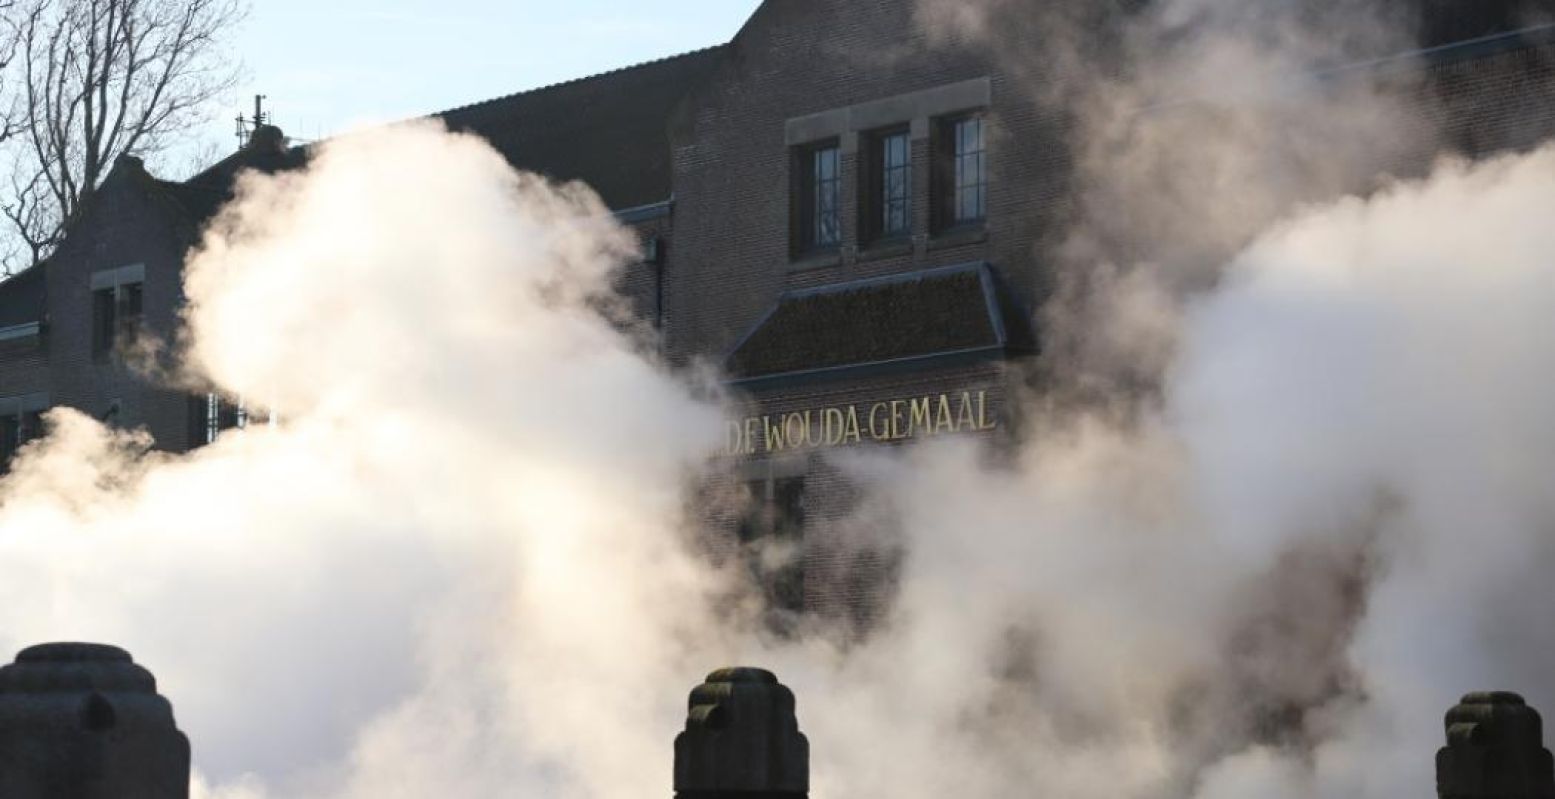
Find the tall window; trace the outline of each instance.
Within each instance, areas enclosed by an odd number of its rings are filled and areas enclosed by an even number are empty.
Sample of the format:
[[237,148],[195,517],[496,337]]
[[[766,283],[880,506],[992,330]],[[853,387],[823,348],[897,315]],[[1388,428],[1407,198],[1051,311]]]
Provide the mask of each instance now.
[[43,434],[42,410],[29,410],[20,412],[0,414],[0,472],[8,469],[11,461],[23,445]]
[[8,414],[0,417],[0,457],[7,465],[23,443],[21,417],[14,414]]
[[92,349],[94,357],[102,357],[112,350],[117,329],[117,312],[116,289],[109,288],[92,291],[92,320],[93,324]]
[[970,115],[944,120],[939,130],[937,177],[938,228],[950,228],[978,223],[986,219],[988,178],[986,144],[986,123],[982,115]]
[[126,337],[131,336],[141,323],[143,308],[143,288],[141,283],[132,283],[119,286],[119,313],[118,318],[120,335]]
[[740,540],[748,546],[748,567],[765,594],[769,609],[790,612],[803,611],[804,591],[802,552],[805,517],[805,479],[801,476],[753,481],[746,484],[747,503],[737,531]]
[[980,116],[973,116],[955,122],[955,223],[966,223],[982,220],[985,216],[987,183],[984,123]]
[[837,248],[841,241],[841,211],[842,187],[840,149],[835,142],[800,149],[796,160],[797,182],[796,249],[800,252]]
[[895,130],[874,135],[870,140],[869,165],[865,195],[865,228],[871,240],[890,239],[906,237],[911,231],[911,153],[910,138],[907,130]]
[[92,292],[93,357],[102,358],[119,346],[132,340],[141,325],[143,306],[143,286],[139,282],[122,284],[112,287],[97,289]]

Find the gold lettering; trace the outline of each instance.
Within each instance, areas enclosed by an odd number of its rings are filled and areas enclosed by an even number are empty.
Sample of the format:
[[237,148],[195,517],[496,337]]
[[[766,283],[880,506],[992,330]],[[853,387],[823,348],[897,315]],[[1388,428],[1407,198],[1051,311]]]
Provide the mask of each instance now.
[[798,413],[790,413],[785,416],[783,423],[783,429],[785,441],[789,449],[799,449],[803,447],[806,438],[805,423],[805,417]]
[[823,437],[824,445],[830,447],[837,446],[843,443],[846,432],[846,418],[840,408],[826,408],[823,414]]
[[932,417],[932,400],[928,397],[911,400],[910,409],[909,436],[921,431],[930,434],[934,433]]
[[729,455],[743,455],[835,447],[861,443],[866,435],[876,442],[896,441],[968,431],[988,431],[997,429],[1000,424],[996,409],[991,409],[988,389],[876,402],[868,406],[866,425],[860,422],[865,415],[858,404],[819,407],[774,415],[748,416],[726,422],[725,452]]
[[937,434],[943,432],[955,433],[956,427],[948,395],[942,393],[938,399],[938,411],[935,423],[935,430]]
[[976,421],[973,415],[972,402],[970,392],[963,392],[960,399],[960,407],[957,417],[956,423],[958,432],[964,429],[976,429]]
[[870,434],[873,440],[878,441],[889,440],[890,431],[888,418],[881,420],[881,424],[877,427],[877,415],[882,411],[888,411],[889,407],[887,403],[876,403],[870,407],[868,419]]
[[978,408],[979,430],[994,430],[997,426],[997,420],[990,421],[987,415],[987,390],[978,392]]
[[849,406],[841,440],[843,444],[861,442],[862,437],[858,412],[856,406]]
[[745,421],[744,430],[745,454],[753,454],[756,452],[758,437],[758,425],[761,421],[755,417],[748,417]]
[[784,449],[783,437],[781,428],[772,424],[770,420],[770,416],[763,416],[762,421],[765,432],[765,451],[769,453],[781,451]]
[[824,428],[824,423],[820,425],[815,424],[813,417],[816,411],[806,410],[804,414],[806,435],[805,442],[808,447],[817,448],[826,444],[826,438]]
[[742,434],[743,429],[740,423],[735,421],[729,421],[726,427],[728,435],[726,445],[726,455],[734,455],[744,453],[744,440]]

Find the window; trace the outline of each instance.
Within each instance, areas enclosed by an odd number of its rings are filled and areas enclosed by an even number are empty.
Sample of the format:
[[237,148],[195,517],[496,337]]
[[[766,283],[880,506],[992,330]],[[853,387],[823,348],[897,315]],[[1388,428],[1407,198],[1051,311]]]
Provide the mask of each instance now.
[[739,523],[738,536],[749,548],[749,568],[765,594],[769,609],[784,612],[800,612],[804,606],[802,546],[805,517],[805,477],[797,476],[768,480],[755,480],[746,484],[746,509]]
[[117,329],[117,316],[116,289],[109,288],[92,291],[92,316],[93,324],[92,349],[94,357],[102,358],[112,350]]
[[241,429],[248,427],[249,417],[245,402],[224,401],[217,393],[208,393],[205,399],[205,427],[204,440],[206,444],[213,443],[223,431],[234,428]]
[[842,185],[840,149],[836,141],[799,149],[796,159],[795,170],[798,178],[795,188],[795,232],[796,254],[837,248],[842,241],[841,216]]
[[866,173],[864,212],[864,229],[870,240],[883,240],[903,238],[911,233],[911,152],[910,136],[905,128],[874,134],[869,141],[869,161]]
[[92,350],[95,358],[102,359],[116,348],[133,340],[141,324],[143,305],[143,285],[137,282],[96,289],[92,292],[92,317],[93,323]]
[[14,414],[8,414],[0,418],[0,457],[8,464],[22,444],[21,416]]
[[936,204],[937,228],[948,229],[980,223],[986,218],[988,177],[986,153],[986,122],[980,114],[947,119],[939,126],[936,159]]
[[43,434],[42,410],[7,411],[0,415],[0,470],[8,470],[10,462],[24,445]]
[[119,313],[118,318],[120,339],[129,338],[140,325],[142,317],[143,293],[142,283],[135,283],[119,286]]

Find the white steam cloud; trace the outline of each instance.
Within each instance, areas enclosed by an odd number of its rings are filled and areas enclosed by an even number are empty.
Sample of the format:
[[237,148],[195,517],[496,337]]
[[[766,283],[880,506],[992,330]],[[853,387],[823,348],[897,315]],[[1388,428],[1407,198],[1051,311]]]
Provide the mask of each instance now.
[[1555,463],[1555,274],[1547,209],[1555,206],[1555,150],[1478,166],[1445,162],[1431,179],[1307,210],[1271,229],[1229,264],[1221,288],[1180,309],[1144,288],[1114,303],[1177,335],[1159,406],[1122,426],[1106,416],[1037,417],[1014,462],[992,468],[970,442],[847,456],[841,464],[870,491],[856,524],[899,543],[905,553],[896,599],[881,627],[863,641],[769,640],[736,603],[738,580],[701,559],[688,488],[720,436],[720,408],[656,365],[598,311],[632,243],[588,193],[516,175],[478,141],[412,126],[331,143],[302,174],[249,178],[188,265],[190,368],[280,414],[280,423],[235,433],[188,457],[145,454],[143,441],[64,410],[0,485],[0,649],[67,637],[124,644],[157,673],[196,749],[198,795],[223,799],[664,795],[685,692],[707,669],[739,660],[773,667],[795,690],[812,753],[814,796],[1358,797],[1429,795],[1440,712],[1468,688],[1512,688],[1554,708],[1555,643],[1542,618],[1555,599],[1555,504],[1546,488]]
[[[1053,284],[1043,296],[1045,369],[1058,376],[1057,400],[1129,407],[1155,388],[1175,349],[1175,329],[1162,327],[1159,318],[1114,306],[1121,301],[1174,305],[1184,296],[1211,288],[1229,259],[1298,205],[1376,190],[1380,175],[1418,175],[1440,147],[1438,97],[1423,89],[1421,70],[1347,68],[1415,49],[1422,3],[1388,0],[1102,0],[913,0],[914,19],[931,42],[991,52],[1010,83],[1044,117],[1068,132],[1059,145],[1069,154],[1068,219],[1034,257],[1051,271]],[[1416,66],[1406,56],[1393,66]]]
[[[1261,238],[1228,267],[1222,288],[1188,306],[1161,410],[1123,428],[1101,413],[1037,431],[1012,470],[987,471],[967,445],[922,450],[877,466],[875,485],[905,521],[907,559],[893,625],[847,662],[851,692],[824,697],[827,719],[806,719],[817,740],[841,707],[855,709],[861,729],[816,748],[829,795],[1042,794],[1075,797],[1369,797],[1431,795],[1442,710],[1467,690],[1505,686],[1554,707],[1555,640],[1537,618],[1555,603],[1555,507],[1545,486],[1555,459],[1555,385],[1545,365],[1554,357],[1555,273],[1547,256],[1555,236],[1543,219],[1555,196],[1555,149],[1478,166],[1444,162],[1431,180],[1304,212]],[[848,743],[884,737],[909,736],[876,774],[864,772]],[[934,762],[927,774],[900,764]]]
[[718,413],[647,362],[595,309],[610,277],[634,244],[589,193],[516,175],[483,143],[424,128],[403,128],[328,145],[305,174],[249,178],[187,267],[191,364],[224,389],[278,412],[280,424],[250,428],[187,457],[145,456],[136,437],[109,433],[76,412],[56,411],[51,439],[29,452],[5,482],[0,524],[0,601],[7,610],[0,648],[59,638],[101,639],[126,645],[159,674],[195,744],[199,766],[221,782],[251,771],[276,796],[496,796],[522,785],[550,795],[623,795],[666,772],[660,728],[680,714],[679,686],[720,654],[675,645],[710,624],[703,596],[717,578],[694,564],[683,536],[681,484],[719,435]]

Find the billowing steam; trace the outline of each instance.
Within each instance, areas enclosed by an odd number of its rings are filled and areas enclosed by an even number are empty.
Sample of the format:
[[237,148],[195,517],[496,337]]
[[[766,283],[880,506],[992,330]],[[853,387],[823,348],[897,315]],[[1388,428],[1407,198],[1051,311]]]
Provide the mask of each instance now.
[[[1263,236],[1228,267],[1220,290],[1186,307],[1177,362],[1165,379],[1163,408],[1124,428],[1103,413],[1040,429],[1025,445],[1016,468],[989,472],[969,446],[928,449],[863,467],[905,525],[907,559],[893,625],[840,667],[848,685],[807,723],[817,739],[846,713],[857,726],[817,749],[828,794],[1133,796],[1138,797],[1368,797],[1430,795],[1441,710],[1461,693],[1487,684],[1517,688],[1550,705],[1555,643],[1536,619],[1555,604],[1555,510],[1544,477],[1555,464],[1555,385],[1543,367],[1555,354],[1547,315],[1555,311],[1555,277],[1547,253],[1555,237],[1542,219],[1555,196],[1555,149],[1476,167],[1444,162],[1431,180],[1307,211]],[[884,742],[901,750],[874,761]],[[921,772],[901,763],[935,763]]]
[[476,140],[409,126],[329,144],[304,174],[250,178],[189,263],[189,368],[279,416],[186,457],[144,454],[145,442],[64,410],[0,486],[0,650],[63,637],[122,643],[156,671],[194,741],[203,797],[635,797],[669,792],[670,747],[686,690],[709,668],[740,660],[773,666],[798,694],[817,796],[1350,797],[1428,796],[1441,709],[1470,687],[1507,687],[1554,708],[1555,645],[1544,612],[1555,605],[1555,503],[1546,487],[1555,465],[1555,274],[1547,209],[1555,206],[1555,150],[1478,166],[1444,162],[1430,179],[1304,210],[1254,237],[1196,300],[1148,279],[1121,279],[1106,304],[1119,321],[1166,334],[1158,401],[1121,422],[1112,413],[1033,414],[1020,452],[997,467],[966,441],[896,452],[853,452],[839,464],[869,489],[854,524],[905,551],[894,604],[864,641],[770,640],[737,603],[737,576],[709,566],[699,552],[689,485],[719,442],[721,409],[654,363],[600,311],[631,243],[587,193],[519,176]]
[[718,413],[654,367],[597,311],[610,275],[634,246],[586,190],[554,188],[514,173],[485,144],[423,128],[405,128],[331,144],[306,174],[250,179],[188,264],[190,363],[229,392],[277,412],[278,424],[251,427],[189,457],[142,456],[143,442],[66,411],[54,412],[52,438],[26,455],[5,483],[0,523],[0,602],[6,609],[0,649],[65,637],[122,642],[158,672],[196,746],[198,765],[220,783],[250,771],[277,796],[423,797],[508,795],[519,785],[543,795],[626,795],[665,773],[663,729],[680,713],[682,685],[721,653],[704,596],[720,582],[688,554],[680,486],[719,436]]
[[1140,302],[1175,304],[1184,296],[1213,286],[1225,264],[1258,235],[1299,205],[1375,190],[1378,175],[1419,172],[1439,146],[1433,95],[1421,91],[1417,70],[1346,68],[1415,49],[1422,3],[1405,0],[1334,0],[1287,2],[1210,0],[914,0],[914,18],[933,42],[992,51],[1014,87],[1045,116],[1066,123],[1072,210],[1056,241],[1034,256],[1056,274],[1050,297],[1044,297],[1046,369],[1058,377],[1055,401],[1132,406],[1141,390],[1155,388],[1175,349],[1175,329],[1155,316],[1138,314]]

